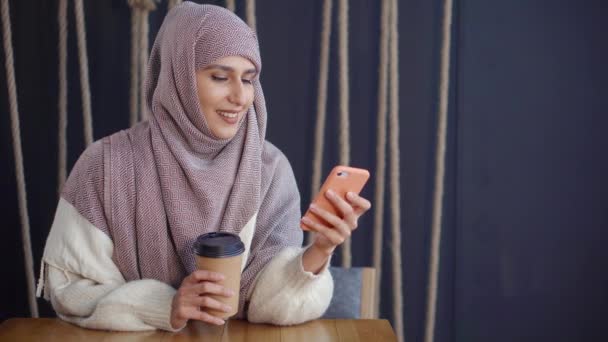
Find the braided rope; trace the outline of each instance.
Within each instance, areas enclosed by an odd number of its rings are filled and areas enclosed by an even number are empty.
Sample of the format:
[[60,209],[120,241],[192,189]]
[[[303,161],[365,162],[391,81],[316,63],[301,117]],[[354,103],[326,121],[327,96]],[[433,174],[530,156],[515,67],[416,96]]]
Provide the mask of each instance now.
[[[349,119],[348,115],[349,109],[349,83],[348,44],[348,0],[339,0],[338,5],[339,15],[338,13],[339,47],[339,58],[340,64],[339,68],[340,82],[340,87],[339,91],[340,97],[339,105],[340,111],[340,130],[339,134],[340,160],[340,165],[350,165],[349,128]],[[342,267],[348,268],[352,265],[351,244],[351,239],[349,238],[342,244]]]
[[[139,82],[139,90],[140,98],[139,102],[140,110],[140,120],[147,120],[149,115],[145,100],[146,91],[145,86],[145,78],[149,55],[149,18],[150,8],[142,8],[140,11],[139,25],[140,23],[139,32]],[[154,4],[151,0],[148,2]]]
[[[145,85],[144,80],[147,70],[147,65],[149,54],[149,13],[157,8],[154,0],[126,0],[131,9],[131,69],[130,92],[130,125],[132,126],[141,120],[146,120],[148,117],[147,107],[145,104]],[[168,4],[169,8],[177,5],[182,1],[178,0],[173,0]]]
[[18,189],[18,200],[24,256],[25,262],[25,271],[27,279],[27,289],[30,312],[32,317],[38,318],[38,308],[35,295],[35,285],[33,259],[30,235],[30,226],[27,205],[27,199],[22,150],[16,85],[13,54],[12,35],[9,4],[9,0],[2,0],[1,7],[2,24],[3,28],[3,42],[5,53],[5,64],[7,80],[7,87],[9,95],[9,104],[11,123],[11,127],[15,164],[15,170]]
[[248,25],[255,31],[257,31],[257,23],[255,7],[255,0],[246,0],[246,20]]
[[138,61],[139,59],[139,31],[140,11],[132,7],[131,12],[131,53],[130,96],[130,126],[134,126],[138,120],[139,106],[138,89],[140,80],[139,79]]
[[226,8],[233,12],[235,11],[235,0],[226,0]]
[[445,157],[446,151],[448,106],[451,38],[452,14],[452,0],[445,0],[444,4],[443,21],[443,37],[441,51],[438,124],[436,152],[435,157],[436,172],[435,177],[435,188],[433,202],[433,210],[431,234],[431,246],[429,266],[429,271],[426,326],[425,331],[425,341],[430,342],[434,341],[434,334],[436,315],[440,250],[440,243],[442,223],[445,170]]
[[83,0],[74,0],[76,21],[77,34],[78,52],[80,70],[80,78],[82,102],[83,118],[84,134],[86,146],[90,145],[93,141],[93,132],[91,106],[91,97],[89,80],[88,67],[87,45],[86,38],[86,31],[83,4]]
[[384,210],[384,204],[386,173],[386,145],[387,123],[387,102],[388,94],[387,90],[388,66],[389,24],[389,12],[390,0],[383,0],[381,5],[380,54],[378,73],[378,94],[377,127],[376,162],[375,183],[374,206],[373,266],[376,270],[375,287],[376,291],[375,296],[375,304],[374,313],[375,317],[379,317],[380,295],[380,288],[382,269],[382,246]]
[[[331,31],[331,22],[332,0],[324,0],[323,7],[322,28],[320,54],[320,62],[318,83],[317,106],[317,113],[315,131],[315,136],[313,162],[313,169],[311,191],[311,197],[319,191],[321,185],[323,153],[325,125],[326,121],[327,89],[329,62],[329,50]],[[308,244],[312,243],[314,233],[310,232],[308,235]]]
[[57,190],[60,194],[67,176],[67,90],[67,39],[68,33],[67,10],[68,4],[67,0],[59,0],[58,7],[59,45],[58,48],[59,65],[58,105],[58,186]]
[[401,240],[401,220],[400,181],[399,134],[399,67],[398,40],[398,13],[397,0],[392,0],[392,8],[390,12],[390,71],[389,75],[390,79],[390,101],[389,124],[390,130],[389,134],[390,152],[390,183],[391,217],[392,237],[391,246],[393,270],[393,285],[394,317],[397,336],[400,341],[404,341],[403,302],[402,269]]

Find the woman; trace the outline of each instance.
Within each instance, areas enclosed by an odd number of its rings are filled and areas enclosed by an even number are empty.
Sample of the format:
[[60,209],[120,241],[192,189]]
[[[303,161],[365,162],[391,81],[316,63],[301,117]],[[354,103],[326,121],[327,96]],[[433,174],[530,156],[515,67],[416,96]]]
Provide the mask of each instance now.
[[181,330],[190,319],[221,325],[224,321],[207,313],[207,309],[230,310],[209,295],[235,295],[216,283],[223,275],[195,269],[192,245],[198,235],[213,231],[226,231],[238,234],[246,245],[245,264],[242,273],[238,317],[251,321],[278,324],[295,324],[320,317],[328,306],[333,290],[333,282],[327,269],[331,253],[356,229],[358,217],[371,207],[369,201],[350,193],[348,202],[327,194],[345,219],[317,209],[317,213],[330,223],[329,227],[306,222],[317,234],[312,246],[302,248],[299,194],[289,162],[278,149],[265,140],[266,118],[265,100],[259,80],[261,64],[257,39],[253,31],[233,13],[220,7],[182,3],[167,14],[152,49],[146,81],[147,108],[151,115],[148,121],[95,142],[78,159],[63,190],[44,252],[38,295],[45,286],[45,295],[61,318],[84,327],[115,330]]

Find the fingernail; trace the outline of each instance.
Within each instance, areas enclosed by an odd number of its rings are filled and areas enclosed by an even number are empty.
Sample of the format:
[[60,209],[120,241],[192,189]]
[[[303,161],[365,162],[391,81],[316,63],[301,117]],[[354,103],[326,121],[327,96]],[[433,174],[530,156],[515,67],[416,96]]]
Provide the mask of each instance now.
[[318,208],[316,204],[312,204],[311,203],[310,208],[312,211],[316,211]]
[[303,222],[307,224],[311,224],[313,222],[307,217],[303,217],[302,219],[302,223]]
[[347,194],[347,198],[351,200],[353,200],[355,198],[355,194],[352,192],[348,192]]
[[335,195],[335,192],[334,191],[330,189],[330,190],[327,191],[327,194],[332,197],[336,196]]

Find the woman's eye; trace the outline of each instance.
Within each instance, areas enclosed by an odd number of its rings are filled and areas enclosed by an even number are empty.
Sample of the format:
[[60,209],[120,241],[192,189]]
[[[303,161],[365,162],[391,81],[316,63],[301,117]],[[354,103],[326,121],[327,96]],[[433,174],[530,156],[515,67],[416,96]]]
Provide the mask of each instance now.
[[226,81],[227,79],[228,78],[224,77],[212,75],[212,79],[215,81]]
[[242,81],[243,83],[252,84],[252,80],[250,79],[242,79]]

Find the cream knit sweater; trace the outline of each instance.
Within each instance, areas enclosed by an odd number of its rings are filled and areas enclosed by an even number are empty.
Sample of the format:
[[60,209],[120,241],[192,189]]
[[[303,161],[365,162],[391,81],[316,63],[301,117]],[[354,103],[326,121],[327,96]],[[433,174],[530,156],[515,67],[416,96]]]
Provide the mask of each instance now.
[[[90,223],[67,201],[60,199],[54,222],[48,237],[43,257],[37,295],[40,296],[44,287],[44,297],[51,302],[58,316],[65,320],[86,328],[126,331],[161,329],[175,331],[170,325],[171,303],[176,290],[163,282],[147,279],[126,282],[112,259],[114,245],[109,237]],[[333,291],[333,281],[326,264],[322,271],[317,275],[304,271],[301,260],[304,248],[286,248],[268,263],[259,275],[247,298],[250,302],[246,318],[252,322],[285,325],[297,324],[320,317],[328,307]],[[240,234],[248,251],[254,234],[255,217],[244,227]]]

